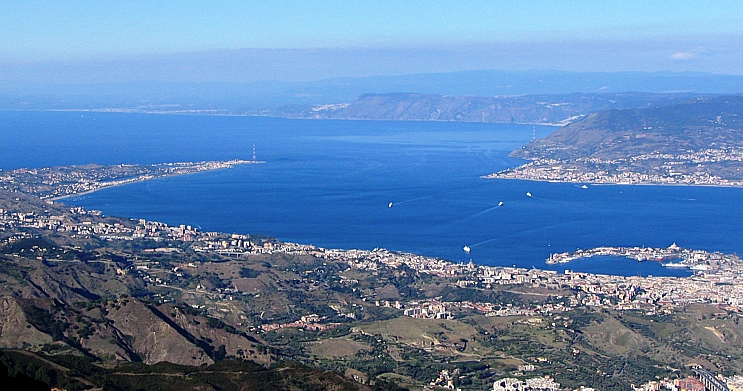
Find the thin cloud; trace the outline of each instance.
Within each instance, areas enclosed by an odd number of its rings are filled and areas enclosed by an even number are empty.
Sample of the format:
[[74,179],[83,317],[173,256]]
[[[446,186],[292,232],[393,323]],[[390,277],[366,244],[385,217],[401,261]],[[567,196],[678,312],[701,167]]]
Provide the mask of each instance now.
[[693,59],[699,57],[702,53],[706,51],[703,47],[699,47],[688,51],[682,51],[675,53],[670,56],[671,59],[677,61],[683,61]]
[[675,53],[670,56],[671,59],[680,61],[687,60],[694,58],[698,55],[694,52],[690,52],[686,51],[688,52],[679,52]]

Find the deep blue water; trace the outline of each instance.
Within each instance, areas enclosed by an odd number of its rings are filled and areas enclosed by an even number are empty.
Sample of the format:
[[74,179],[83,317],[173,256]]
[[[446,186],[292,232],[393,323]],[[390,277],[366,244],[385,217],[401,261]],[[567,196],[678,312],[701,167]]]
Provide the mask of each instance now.
[[[483,264],[562,269],[543,264],[550,253],[600,246],[669,246],[673,241],[683,247],[730,252],[743,251],[742,189],[645,186],[590,186],[588,190],[572,184],[484,179],[479,176],[521,163],[506,155],[532,138],[532,126],[422,122],[292,120],[270,118],[47,112],[0,112],[0,169],[93,163],[114,164],[251,158],[253,142],[258,146],[258,158],[268,163],[126,185],[66,201],[109,214],[198,226],[205,230],[267,234],[283,240],[334,248],[385,248]],[[687,275],[685,270],[663,268],[658,263],[609,258],[596,258],[568,264],[572,270],[625,275]],[[538,137],[548,134],[556,128],[537,127]],[[461,249],[466,244],[473,249],[469,256]]]

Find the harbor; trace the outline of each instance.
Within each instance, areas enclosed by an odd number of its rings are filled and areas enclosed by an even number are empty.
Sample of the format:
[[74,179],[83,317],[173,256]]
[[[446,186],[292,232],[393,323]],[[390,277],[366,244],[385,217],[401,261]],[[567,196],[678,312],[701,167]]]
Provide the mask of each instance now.
[[726,254],[719,252],[710,252],[703,250],[683,248],[674,243],[666,248],[640,247],[614,247],[606,246],[583,250],[579,249],[574,252],[554,253],[549,256],[545,263],[551,265],[565,263],[581,259],[603,256],[632,259],[641,262],[647,261],[662,262],[662,266],[669,267],[687,268],[697,271],[701,271],[720,268],[720,266],[740,263],[740,258],[735,254]]

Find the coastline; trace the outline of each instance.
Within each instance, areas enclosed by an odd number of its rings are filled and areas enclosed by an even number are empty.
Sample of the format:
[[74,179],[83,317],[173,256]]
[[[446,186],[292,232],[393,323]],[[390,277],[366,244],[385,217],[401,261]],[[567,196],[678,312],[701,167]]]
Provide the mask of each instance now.
[[490,180],[515,180],[552,183],[577,184],[583,184],[593,186],[658,186],[681,187],[699,187],[722,188],[742,189],[743,185],[711,184],[674,183],[639,182],[603,182],[581,181],[561,180],[534,178],[520,177],[492,176],[495,174],[481,175],[480,178]]
[[[159,176],[149,177],[137,177],[132,180],[120,181],[118,183],[110,182],[103,182],[103,186],[78,193],[58,197],[48,198],[44,200],[57,201],[94,193],[98,191],[110,188],[141,182],[160,179],[177,176],[194,174],[225,169],[234,168],[230,165],[224,167],[210,168],[203,170],[188,172],[181,172],[165,174]],[[228,161],[227,163],[236,165],[255,164],[264,164],[266,161]]]
[[[57,201],[92,193],[108,188],[157,179],[182,175],[232,168],[236,165],[259,164],[264,164],[266,161],[233,159],[226,161],[211,161],[164,163],[149,165],[128,165],[122,164],[110,166],[102,166],[95,169],[87,169],[82,166],[73,166],[55,167],[40,169],[19,169],[7,172],[5,177],[0,177],[0,185],[5,181],[7,189],[9,184],[19,183],[14,190],[34,196],[44,200]],[[130,175],[131,172],[122,172],[122,168],[133,168],[138,171],[131,177],[120,179],[123,175]],[[34,179],[29,181],[23,179]]]
[[[256,164],[265,162],[249,160],[251,161],[202,162],[194,163],[165,163],[152,166],[167,167],[185,167],[207,163],[219,163],[219,166],[214,166],[208,169],[188,171],[172,171],[158,175],[144,175],[117,181],[103,181],[95,183],[85,182],[89,185],[93,185],[93,187],[72,193],[58,196],[45,198],[46,200],[63,202],[70,199],[94,193],[99,190],[131,183],[173,176],[213,170],[225,168],[232,168],[225,163],[242,164]],[[534,180],[542,182],[581,184],[585,182],[562,181],[539,179],[531,179],[506,177],[504,178],[491,178],[494,179],[505,179]],[[605,184],[616,185],[618,184],[649,185],[641,183],[596,183],[591,185]],[[654,185],[675,186],[699,186],[701,185],[670,184],[654,184]],[[104,170],[108,168],[117,166],[101,166],[98,170]],[[64,167],[57,167],[56,172],[64,172]],[[457,262],[458,257],[447,257],[453,262]],[[303,241],[297,240],[301,243],[313,243],[312,240]],[[44,175],[47,173],[40,169],[38,175]],[[415,252],[422,255],[428,252]],[[714,186],[717,187],[731,187],[729,186]],[[540,268],[544,270],[548,270],[541,266]],[[64,186],[64,183],[57,184]],[[359,248],[351,246],[350,248]],[[639,243],[637,242],[628,242],[631,243]]]
[[316,121],[320,120],[339,121],[377,121],[400,122],[429,122],[452,123],[484,124],[505,125],[511,124],[516,125],[546,126],[560,128],[575,121],[560,122],[556,123],[546,122],[494,122],[451,120],[443,120],[422,118],[418,119],[398,119],[376,118],[333,118],[299,117],[261,114],[257,113],[247,113],[213,112],[216,110],[174,111],[140,110],[121,108],[113,108],[111,109],[43,109],[33,110],[11,109],[0,110],[1,111],[30,111],[53,112],[74,112],[97,113],[138,114],[169,115],[219,116],[226,117],[252,117],[275,118],[294,120],[312,120]]

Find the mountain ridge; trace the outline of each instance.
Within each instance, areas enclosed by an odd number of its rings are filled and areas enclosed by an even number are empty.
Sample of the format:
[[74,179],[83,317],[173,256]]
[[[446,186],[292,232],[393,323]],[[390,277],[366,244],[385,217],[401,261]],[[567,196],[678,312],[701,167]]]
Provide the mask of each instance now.
[[[627,153],[627,148],[633,148],[633,153],[645,153],[657,150],[662,153],[680,153],[690,150],[697,150],[714,146],[723,147],[732,147],[743,146],[743,135],[737,132],[743,131],[743,96],[732,96],[710,97],[684,101],[677,104],[636,109],[616,109],[596,112],[577,122],[570,124],[539,140],[532,141],[526,146],[513,152],[514,157],[538,156],[542,158],[617,157]],[[623,138],[628,140],[619,148],[615,142]],[[648,148],[642,150],[641,145],[647,140]]]
[[579,119],[593,112],[614,108],[633,108],[672,105],[680,101],[699,97],[699,94],[653,94],[633,92],[626,93],[537,95],[484,97],[440,95],[410,93],[364,94],[350,104],[317,106],[307,109],[277,111],[276,115],[299,118],[330,119],[414,121],[418,120],[468,122],[504,123],[565,124]]
[[694,185],[743,187],[743,95],[698,98],[672,105],[641,109],[609,110],[593,113],[580,120],[565,126],[546,137],[532,141],[509,155],[531,161],[520,166],[488,175],[487,178],[520,179],[587,183]]
[[232,82],[195,82],[139,81],[79,84],[46,82],[21,82],[16,77],[0,82],[0,109],[53,109],[142,108],[178,110],[221,110],[230,112],[259,114],[264,110],[273,110],[286,105],[302,105],[306,106],[348,103],[366,93],[384,94],[409,92],[422,94],[489,97],[498,96],[586,93],[621,93],[627,91],[655,93],[731,94],[743,92],[743,76],[682,72],[573,72],[542,70],[520,71],[486,70],[385,76],[349,77],[297,82],[276,81]]

